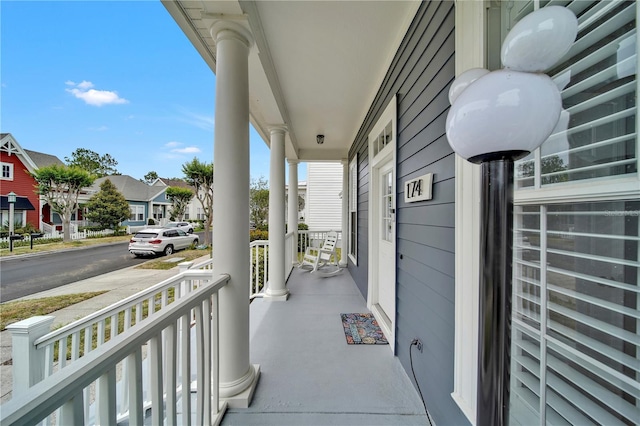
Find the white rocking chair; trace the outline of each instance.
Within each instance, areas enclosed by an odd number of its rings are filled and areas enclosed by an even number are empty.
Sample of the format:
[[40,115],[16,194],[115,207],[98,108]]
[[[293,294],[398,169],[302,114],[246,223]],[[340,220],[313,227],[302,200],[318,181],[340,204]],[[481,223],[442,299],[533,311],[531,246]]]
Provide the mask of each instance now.
[[[332,276],[342,271],[339,265],[335,246],[336,246],[338,239],[338,235],[336,231],[329,231],[321,247],[307,247],[302,261],[298,266],[298,268],[307,269],[311,271],[311,273],[317,272],[320,276]],[[330,265],[336,267],[332,270],[328,266]]]

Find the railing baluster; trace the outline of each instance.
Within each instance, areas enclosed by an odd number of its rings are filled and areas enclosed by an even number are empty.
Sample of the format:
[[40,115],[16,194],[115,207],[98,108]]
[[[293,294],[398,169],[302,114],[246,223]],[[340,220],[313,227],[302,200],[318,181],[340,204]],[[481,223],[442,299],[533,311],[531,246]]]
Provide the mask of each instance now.
[[[96,416],[98,425],[115,425],[117,416],[116,413],[116,372],[115,368],[110,370],[99,378],[97,384],[97,390],[98,396],[96,399],[98,406]],[[84,404],[87,406],[90,404]]]
[[211,327],[211,332],[212,352],[211,356],[213,364],[212,367],[212,387],[211,385],[212,393],[211,398],[215,414],[219,413],[220,409],[219,394],[219,302],[218,293],[216,292],[211,297],[212,306]]
[[60,338],[58,342],[58,369],[61,370],[66,364],[67,341],[67,336],[63,336],[65,337]]
[[203,355],[204,359],[203,366],[203,378],[204,378],[202,399],[204,403],[203,411],[204,415],[204,424],[211,425],[211,414],[212,410],[211,391],[212,386],[211,379],[212,370],[211,347],[211,299],[207,298],[202,303],[202,313]]
[[191,314],[189,310],[189,313],[181,317],[180,320],[181,359],[182,404],[182,425],[191,425],[191,395],[190,397],[191,385],[190,358],[190,347],[191,343],[190,332],[190,318]]
[[132,426],[142,426],[144,418],[142,391],[142,358],[141,349],[138,347],[132,354],[127,357],[127,361],[129,372],[128,382],[129,394],[129,424]]
[[81,425],[85,423],[83,407],[83,401],[82,392],[79,393],[73,397],[73,398],[63,405],[59,411],[58,424],[63,426],[66,425]]
[[166,349],[165,357],[166,381],[166,408],[167,406],[166,421],[167,425],[177,425],[177,400],[176,389],[177,385],[176,381],[177,367],[177,350],[176,346],[177,342],[177,329],[175,324],[172,324],[165,329]]
[[203,315],[202,305],[194,307],[194,309],[196,340],[196,393],[197,397],[196,402],[196,424],[204,424],[204,390],[205,382],[204,375],[205,371],[204,364],[204,350]]
[[164,417],[163,396],[163,376],[162,359],[163,355],[162,350],[162,343],[161,332],[159,334],[150,339],[149,350],[149,364],[151,403],[152,425],[162,425]]
[[[91,351],[92,345],[92,326],[88,326],[83,329],[84,343],[83,347],[84,351],[83,356],[86,356]],[[90,387],[85,387],[83,391],[84,401],[85,401],[84,406],[84,415],[86,419],[89,418],[90,406]]]
[[110,321],[110,339],[112,339],[113,338],[119,334],[119,324],[118,317],[119,319],[118,311],[111,316]]
[[99,321],[97,325],[97,346],[101,346],[104,342],[105,340],[105,336],[106,318],[105,320]]

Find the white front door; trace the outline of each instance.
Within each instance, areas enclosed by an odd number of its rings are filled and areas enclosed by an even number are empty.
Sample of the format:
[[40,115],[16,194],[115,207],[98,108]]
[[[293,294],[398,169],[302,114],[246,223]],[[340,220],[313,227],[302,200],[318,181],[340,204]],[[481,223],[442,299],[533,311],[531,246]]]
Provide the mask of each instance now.
[[395,317],[395,220],[394,173],[392,161],[389,161],[377,170],[379,184],[378,189],[377,206],[378,212],[376,225],[379,231],[377,236],[378,254],[376,259],[378,274],[378,303],[392,327]]
[[396,275],[395,210],[396,206],[395,187],[396,172],[395,168],[396,158],[396,110],[397,100],[394,96],[369,134],[370,179],[368,229],[369,244],[368,289],[367,307],[372,311],[390,344],[391,349],[395,354],[396,283]]

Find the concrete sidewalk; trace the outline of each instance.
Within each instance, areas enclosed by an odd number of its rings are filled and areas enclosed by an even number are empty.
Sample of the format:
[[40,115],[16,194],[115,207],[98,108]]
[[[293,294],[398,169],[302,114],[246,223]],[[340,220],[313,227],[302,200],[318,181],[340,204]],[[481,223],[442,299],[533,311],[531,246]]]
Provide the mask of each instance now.
[[[179,272],[177,261],[175,267],[168,270],[142,269],[134,266],[80,281],[25,297],[16,300],[34,299],[69,294],[100,291],[106,291],[106,293],[54,312],[48,315],[55,317],[52,328],[56,328],[70,323],[130,296],[156,284],[175,275]],[[12,358],[11,333],[3,330],[0,334],[0,404],[11,398],[12,380]],[[209,258],[208,254],[193,261],[195,265]]]

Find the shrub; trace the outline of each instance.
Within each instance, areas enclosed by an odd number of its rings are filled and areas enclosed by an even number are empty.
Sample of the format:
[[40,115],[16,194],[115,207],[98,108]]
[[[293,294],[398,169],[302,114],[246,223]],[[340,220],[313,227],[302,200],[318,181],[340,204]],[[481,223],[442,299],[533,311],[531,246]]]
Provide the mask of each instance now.
[[150,225],[154,225],[156,224],[154,219],[152,218],[148,218],[147,224]]
[[250,230],[250,242],[257,240],[268,240],[269,236],[268,231],[260,230]]

